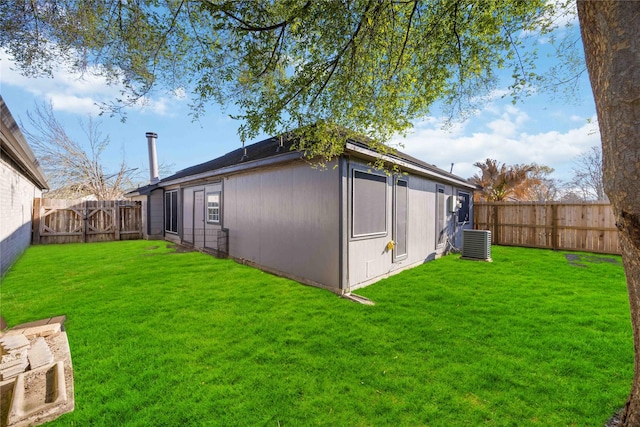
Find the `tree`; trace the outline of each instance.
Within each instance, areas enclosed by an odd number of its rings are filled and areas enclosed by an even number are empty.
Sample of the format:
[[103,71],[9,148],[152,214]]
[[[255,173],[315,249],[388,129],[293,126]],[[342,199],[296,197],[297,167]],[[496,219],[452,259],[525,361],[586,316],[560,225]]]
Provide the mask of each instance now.
[[110,143],[108,136],[103,136],[100,130],[100,123],[89,116],[82,129],[87,139],[86,146],[70,138],[62,125],[54,115],[52,104],[35,105],[35,110],[27,113],[28,127],[21,123],[21,127],[26,138],[36,154],[52,188],[46,197],[71,199],[92,196],[100,200],[112,200],[121,199],[125,191],[134,188],[138,177],[137,169],[128,167],[123,159],[117,169],[112,171],[105,171],[101,156]]
[[[300,128],[300,147],[312,155],[332,156],[341,150],[345,135],[339,125],[384,142],[393,133],[406,131],[414,120],[427,114],[436,100],[444,100],[454,114],[467,109],[495,86],[497,68],[511,68],[514,79],[511,88],[516,94],[534,90],[541,76],[535,72],[536,51],[522,34],[546,34],[554,27],[554,14],[571,2],[515,1],[436,0],[431,2],[370,0],[347,2],[278,0],[257,3],[253,1],[160,1],[27,0],[0,3],[0,46],[5,47],[26,73],[50,71],[50,63],[60,61],[79,70],[94,70],[126,85],[125,96],[113,108],[148,94],[155,87],[193,89],[195,114],[201,114],[210,100],[238,105],[241,120],[240,135],[244,140],[261,131],[269,134]],[[640,18],[636,2],[577,0],[577,10],[587,66],[595,99],[602,139],[604,184],[618,223],[630,297],[636,356],[634,383],[622,420],[623,425],[640,425],[640,195],[637,162],[640,152],[640,71],[639,40]]]
[[601,148],[597,146],[592,146],[590,150],[579,155],[574,162],[573,174],[572,178],[568,183],[569,189],[575,194],[579,196],[581,200],[586,201],[591,200],[604,201],[608,200],[604,190]]
[[527,164],[508,166],[504,163],[500,165],[496,160],[486,159],[484,163],[478,162],[474,163],[474,166],[479,168],[482,172],[473,176],[470,181],[479,186],[483,189],[476,193],[478,199],[490,201],[522,200],[522,195],[527,193],[529,188],[541,182],[528,176],[537,169],[535,165],[525,165]]
[[[470,0],[425,2],[373,0],[355,2],[283,0],[271,2],[209,0],[204,2],[168,0],[160,2],[144,0],[134,2],[81,0],[3,2],[0,6],[0,41],[26,74],[50,73],[56,60],[86,72],[95,72],[122,83],[127,89],[124,97],[108,107],[117,112],[125,104],[136,102],[160,85],[167,90],[192,89],[194,112],[198,116],[213,99],[222,104],[235,103],[240,111],[240,136],[244,140],[262,133],[273,134],[296,130],[299,147],[311,156],[330,158],[342,151],[348,129],[379,142],[412,128],[412,120],[425,116],[436,100],[444,100],[452,116],[483,101],[479,95],[495,89],[498,68],[512,68],[514,94],[527,89],[537,76],[533,73],[536,53],[526,49],[528,41],[520,35],[524,32],[547,33],[552,27],[551,17],[555,5],[542,0],[527,1],[497,0],[487,3]],[[377,148],[384,151],[387,147],[377,143]]]
[[519,200],[545,202],[553,201],[557,199],[559,195],[561,185],[562,185],[561,181],[550,176],[554,171],[554,169],[545,165],[540,165],[533,163],[532,165],[533,169],[529,175],[528,186],[521,186],[522,190],[519,196]]
[[633,385],[619,424],[625,426],[640,426],[640,205],[639,172],[637,161],[640,156],[640,43],[638,36],[640,29],[640,15],[637,2],[610,1],[604,2],[578,0],[578,11],[587,67],[594,96],[602,143],[603,177],[605,191],[612,205],[619,233],[621,249],[626,274],[634,336],[635,359]]

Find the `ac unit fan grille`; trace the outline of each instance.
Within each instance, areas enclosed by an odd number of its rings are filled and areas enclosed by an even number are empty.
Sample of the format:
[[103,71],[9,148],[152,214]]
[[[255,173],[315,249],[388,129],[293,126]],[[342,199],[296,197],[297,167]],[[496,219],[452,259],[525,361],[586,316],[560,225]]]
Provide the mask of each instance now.
[[485,260],[491,260],[491,232],[487,230],[463,230],[462,258]]

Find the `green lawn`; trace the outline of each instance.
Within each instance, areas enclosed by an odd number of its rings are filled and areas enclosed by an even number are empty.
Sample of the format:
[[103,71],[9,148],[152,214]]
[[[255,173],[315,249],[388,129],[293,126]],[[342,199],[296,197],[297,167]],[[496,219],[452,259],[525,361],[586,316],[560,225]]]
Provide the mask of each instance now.
[[624,272],[618,256],[613,264],[580,253],[580,266],[570,265],[562,252],[493,246],[493,263],[464,261],[454,254],[402,273],[356,292],[377,302],[375,306],[364,306],[342,299],[327,291],[301,285],[227,260],[219,260],[196,252],[177,253],[165,242],[131,241],[93,244],[35,246],[28,249],[3,280],[0,293],[2,314],[10,325],[65,314],[75,374],[76,411],[60,418],[52,425],[150,426],[224,425],[269,426],[329,425],[342,426],[481,426],[600,426],[624,404],[632,380],[633,350]]

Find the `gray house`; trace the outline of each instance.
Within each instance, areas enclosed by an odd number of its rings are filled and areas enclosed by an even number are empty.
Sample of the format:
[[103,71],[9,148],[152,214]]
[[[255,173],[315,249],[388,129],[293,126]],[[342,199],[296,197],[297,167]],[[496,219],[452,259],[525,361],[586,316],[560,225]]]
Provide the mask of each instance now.
[[[188,168],[161,180],[152,176],[151,184],[128,194],[141,202],[146,213],[144,227],[147,238],[161,238],[207,251],[224,253],[241,262],[308,284],[326,288],[342,295],[439,256],[452,246],[460,246],[462,228],[471,228],[474,185],[462,178],[402,153],[386,156],[382,159],[398,164],[403,173],[393,177],[372,169],[369,164],[380,156],[365,143],[349,140],[341,156],[332,161],[325,170],[313,169],[299,152],[290,150],[291,141],[271,138],[226,154],[211,161]],[[149,157],[153,163],[156,148],[151,148]],[[155,134],[148,133],[150,149]]]
[[48,188],[44,174],[37,160],[1,96],[0,97],[0,277],[6,273],[9,268],[18,257],[29,245],[31,241],[31,229],[32,213],[34,198],[42,196],[42,192]]

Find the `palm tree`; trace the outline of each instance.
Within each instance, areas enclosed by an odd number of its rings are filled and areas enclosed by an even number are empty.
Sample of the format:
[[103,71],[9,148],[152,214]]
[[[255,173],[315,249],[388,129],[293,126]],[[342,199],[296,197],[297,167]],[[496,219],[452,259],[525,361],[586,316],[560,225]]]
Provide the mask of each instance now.
[[535,184],[539,184],[539,179],[529,177],[530,173],[536,170],[537,165],[518,164],[509,166],[503,163],[499,164],[496,160],[490,159],[486,159],[484,163],[478,162],[473,164],[481,170],[481,175],[477,174],[472,177],[471,181],[482,188],[481,192],[476,192],[476,198],[489,201],[503,201],[509,198],[516,199],[520,199],[528,192],[528,188]]

